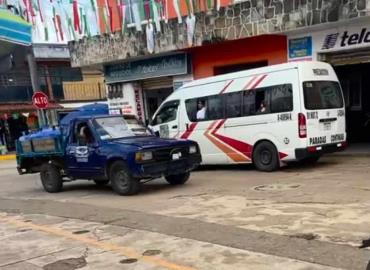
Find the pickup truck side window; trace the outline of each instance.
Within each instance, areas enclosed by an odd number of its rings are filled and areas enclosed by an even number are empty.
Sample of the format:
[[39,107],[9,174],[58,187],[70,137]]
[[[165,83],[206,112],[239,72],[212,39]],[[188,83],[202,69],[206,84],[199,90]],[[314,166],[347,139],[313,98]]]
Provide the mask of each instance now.
[[167,123],[171,121],[176,120],[179,103],[178,101],[172,101],[163,105],[159,112],[158,112],[153,120],[152,125],[155,125]]
[[86,122],[84,122],[78,124],[76,129],[75,130],[72,143],[75,143],[79,145],[80,146],[85,146],[91,144],[93,144],[95,141],[93,134],[91,131],[91,130]]

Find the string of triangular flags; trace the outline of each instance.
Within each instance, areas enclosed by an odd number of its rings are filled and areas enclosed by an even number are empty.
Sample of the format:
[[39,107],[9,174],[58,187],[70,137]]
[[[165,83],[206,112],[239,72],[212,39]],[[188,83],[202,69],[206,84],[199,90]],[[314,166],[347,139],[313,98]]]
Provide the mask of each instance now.
[[[103,33],[110,33],[116,31],[120,31],[124,32],[128,25],[136,27],[136,31],[142,31],[142,21],[149,20],[154,24],[155,31],[161,31],[161,21],[168,22],[168,13],[169,5],[172,5],[178,19],[178,23],[182,23],[182,17],[188,15],[193,21],[192,16],[201,10],[220,9],[220,0],[12,0],[7,0],[7,4],[11,3],[22,17],[34,25],[34,34],[37,40],[48,41],[66,42],[70,40],[76,40],[83,37],[89,37]],[[181,1],[186,3],[186,11],[181,10]],[[118,21],[113,20],[114,15],[119,17]],[[184,22],[189,26],[189,20]],[[5,3],[5,0],[0,0],[1,1]]]

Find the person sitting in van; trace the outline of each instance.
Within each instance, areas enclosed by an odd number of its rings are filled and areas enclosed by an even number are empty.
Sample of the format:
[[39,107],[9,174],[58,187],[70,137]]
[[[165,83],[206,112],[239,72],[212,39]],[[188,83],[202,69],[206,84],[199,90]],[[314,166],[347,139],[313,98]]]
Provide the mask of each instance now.
[[197,120],[203,120],[205,119],[206,111],[205,101],[204,100],[200,100],[198,103],[198,110],[196,116]]
[[257,112],[258,113],[263,114],[261,113],[266,113],[267,111],[266,105],[265,101],[261,101],[260,107],[259,108]]

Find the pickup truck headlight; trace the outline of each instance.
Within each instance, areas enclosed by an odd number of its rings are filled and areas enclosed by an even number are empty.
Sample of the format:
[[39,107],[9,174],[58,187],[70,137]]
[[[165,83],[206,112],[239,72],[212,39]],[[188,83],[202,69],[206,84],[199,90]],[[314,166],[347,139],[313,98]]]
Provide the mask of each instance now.
[[135,156],[135,160],[140,162],[141,161],[148,161],[153,159],[153,153],[149,151],[145,152],[137,152]]
[[193,145],[189,147],[189,154],[193,154],[197,153],[197,146]]

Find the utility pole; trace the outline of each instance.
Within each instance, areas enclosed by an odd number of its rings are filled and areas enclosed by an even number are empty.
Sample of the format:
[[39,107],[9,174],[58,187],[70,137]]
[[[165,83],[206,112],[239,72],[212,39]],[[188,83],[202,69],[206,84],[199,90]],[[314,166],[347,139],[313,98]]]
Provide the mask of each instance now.
[[[31,45],[28,49],[27,55],[27,59],[30,75],[33,92],[34,93],[40,90],[40,84],[39,77],[37,71],[37,66],[35,58],[33,52],[33,48]],[[40,127],[46,126],[47,122],[43,110],[38,110],[38,119]]]

